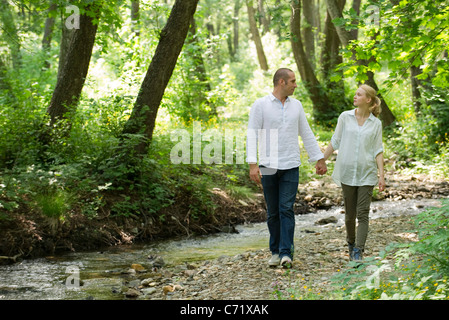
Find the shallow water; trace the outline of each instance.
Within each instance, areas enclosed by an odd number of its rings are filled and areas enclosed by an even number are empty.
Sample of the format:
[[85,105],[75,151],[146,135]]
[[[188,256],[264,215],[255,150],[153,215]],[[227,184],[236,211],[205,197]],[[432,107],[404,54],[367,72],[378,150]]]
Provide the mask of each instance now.
[[[60,256],[26,260],[13,265],[0,266],[0,300],[22,300],[41,299],[64,300],[95,298],[99,300],[122,299],[121,288],[127,275],[122,272],[129,269],[132,264],[140,264],[146,268],[149,254],[162,256],[167,265],[172,266],[189,262],[196,262],[214,259],[224,255],[231,256],[248,251],[266,248],[268,244],[268,230],[265,223],[236,226],[239,234],[218,234],[180,240],[161,241],[145,245],[120,246],[101,251],[71,253]],[[371,219],[382,218],[406,214],[415,215],[429,207],[439,206],[441,202],[435,199],[419,199],[421,200],[383,201],[372,202],[370,215]],[[316,221],[326,217],[333,216],[338,219],[337,225],[344,225],[344,215],[341,207],[333,207],[329,210],[323,210],[309,214],[296,216],[296,230],[295,237],[299,238],[305,235],[304,230],[315,230],[326,227],[314,225]],[[77,279],[82,280],[82,286],[78,285]]]

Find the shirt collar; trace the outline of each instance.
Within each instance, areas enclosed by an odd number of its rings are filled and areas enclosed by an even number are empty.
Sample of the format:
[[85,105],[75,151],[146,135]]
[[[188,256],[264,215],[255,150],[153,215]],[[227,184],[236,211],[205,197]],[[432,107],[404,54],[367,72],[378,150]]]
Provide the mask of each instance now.
[[[271,92],[269,95],[270,99],[272,102],[276,100],[280,101],[279,99],[275,97]],[[289,96],[287,97],[285,102],[289,102],[290,101],[290,97]]]
[[[369,118],[368,116],[367,120],[373,120],[375,116],[371,113],[370,112]],[[355,118],[355,110],[357,109],[353,108],[355,109],[350,110],[350,115],[354,116]]]

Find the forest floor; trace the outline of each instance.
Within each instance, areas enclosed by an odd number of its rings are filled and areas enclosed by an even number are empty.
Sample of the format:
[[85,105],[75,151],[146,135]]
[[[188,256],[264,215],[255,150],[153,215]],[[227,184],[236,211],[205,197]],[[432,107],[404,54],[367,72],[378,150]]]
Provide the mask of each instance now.
[[[295,255],[292,269],[268,267],[267,262],[270,257],[268,249],[243,252],[235,256],[226,256],[200,263],[188,263],[155,270],[148,273],[131,275],[129,286],[122,287],[123,295],[128,298],[149,299],[246,299],[250,300],[269,299],[285,299],[303,297],[310,299],[331,299],[333,290],[331,278],[348,266],[348,256],[344,227],[330,223],[318,231],[307,231],[295,240]],[[97,219],[71,220],[64,225],[46,220],[33,220],[25,215],[19,215],[17,220],[12,221],[7,233],[3,233],[0,245],[7,243],[11,247],[18,246],[23,253],[17,257],[11,255],[0,257],[0,263],[15,262],[27,257],[25,250],[34,250],[34,254],[48,255],[53,253],[58,245],[65,251],[71,247],[78,252],[88,247],[84,244],[89,242],[94,250],[100,246],[132,243],[143,232],[151,232],[152,222],[133,219],[113,219],[106,216]],[[449,197],[449,184],[447,180],[435,179],[425,175],[406,176],[390,173],[388,177],[386,192],[374,195],[375,200],[434,199]],[[207,221],[201,225],[201,221],[197,222],[197,228],[206,228],[217,231],[223,230],[225,220],[231,226],[239,223],[264,221],[265,213],[263,197],[259,192],[254,199],[235,201],[222,190],[214,189],[219,209],[213,220]],[[371,219],[370,230],[365,256],[376,257],[389,243],[410,241],[416,238],[410,216]],[[329,177],[324,177],[299,186],[295,210],[297,214],[306,214],[314,211],[342,205],[341,190],[332,183]],[[166,230],[177,230],[179,236],[188,234],[190,229],[184,215],[174,215],[173,220],[166,224]],[[59,237],[46,237],[51,230]],[[40,243],[40,250],[32,248],[36,243]],[[64,230],[72,231],[68,234],[64,234]],[[139,225],[147,226],[139,229]]]
[[[148,279],[148,273],[136,287],[125,287],[123,293],[127,298],[150,299],[223,300],[230,299],[259,300],[282,299],[337,299],[331,278],[347,267],[349,262],[344,227],[330,223],[318,231],[308,230],[295,240],[295,255],[292,268],[286,269],[281,267],[271,268],[266,264],[271,255],[268,249],[243,252],[235,256],[223,256],[217,259],[200,263],[188,263],[169,268],[157,270]],[[392,216],[394,217],[371,219],[370,230],[365,256],[375,258],[391,243],[400,243],[417,240],[411,216]],[[387,191],[377,197],[380,199],[388,198],[392,201],[399,201],[403,199],[444,198],[449,196],[449,182],[442,180],[434,180],[424,176],[416,176],[410,177],[390,176]],[[330,184],[319,181],[313,181],[300,187],[298,203],[307,203],[311,206],[326,206],[335,201],[339,201],[339,190]]]

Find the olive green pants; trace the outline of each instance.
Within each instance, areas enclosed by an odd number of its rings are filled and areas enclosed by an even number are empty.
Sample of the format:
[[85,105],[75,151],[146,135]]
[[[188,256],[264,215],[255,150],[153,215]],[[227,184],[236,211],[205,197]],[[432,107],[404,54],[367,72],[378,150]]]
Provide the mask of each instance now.
[[[363,252],[368,234],[369,226],[369,215],[371,200],[372,198],[373,186],[350,186],[342,184],[345,209],[345,223],[347,235],[347,242],[362,250]],[[357,228],[356,225],[356,220],[357,222]]]

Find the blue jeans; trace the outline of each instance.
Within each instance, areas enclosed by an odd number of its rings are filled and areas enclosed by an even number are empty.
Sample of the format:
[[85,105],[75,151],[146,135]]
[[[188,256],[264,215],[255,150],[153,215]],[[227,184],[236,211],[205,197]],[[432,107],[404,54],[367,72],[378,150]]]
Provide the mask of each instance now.
[[279,254],[280,258],[287,256],[293,259],[294,245],[294,238],[295,220],[293,208],[299,183],[299,167],[285,170],[277,170],[261,167],[262,179],[262,183],[267,210],[267,223],[270,235],[269,247],[272,254]]

